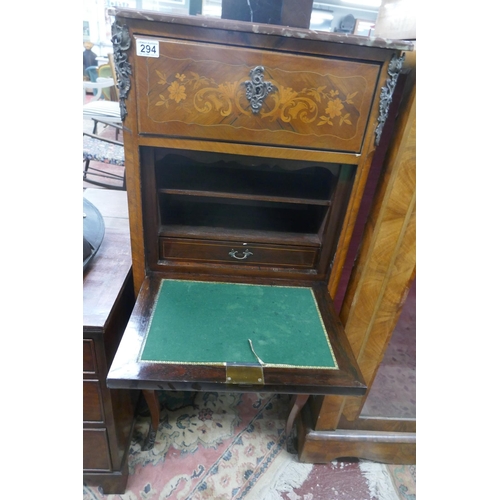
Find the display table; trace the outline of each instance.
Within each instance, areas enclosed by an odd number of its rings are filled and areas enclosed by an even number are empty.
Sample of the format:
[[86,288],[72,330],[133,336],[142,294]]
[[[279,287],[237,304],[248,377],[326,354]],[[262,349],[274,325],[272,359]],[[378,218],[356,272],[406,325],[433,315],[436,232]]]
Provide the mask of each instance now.
[[105,233],[100,248],[83,275],[83,480],[88,484],[101,486],[106,494],[125,492],[128,474],[128,455],[138,391],[120,391],[108,389],[106,385],[106,377],[134,303],[131,269],[131,256],[126,193],[101,189],[87,189],[83,196],[98,209],[104,219]]

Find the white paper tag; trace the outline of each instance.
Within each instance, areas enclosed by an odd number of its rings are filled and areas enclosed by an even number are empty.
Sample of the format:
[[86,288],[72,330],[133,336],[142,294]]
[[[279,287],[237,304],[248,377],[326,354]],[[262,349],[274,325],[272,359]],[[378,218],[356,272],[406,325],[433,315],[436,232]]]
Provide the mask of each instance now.
[[136,39],[136,45],[137,55],[145,57],[159,57],[159,41],[150,40],[146,40]]

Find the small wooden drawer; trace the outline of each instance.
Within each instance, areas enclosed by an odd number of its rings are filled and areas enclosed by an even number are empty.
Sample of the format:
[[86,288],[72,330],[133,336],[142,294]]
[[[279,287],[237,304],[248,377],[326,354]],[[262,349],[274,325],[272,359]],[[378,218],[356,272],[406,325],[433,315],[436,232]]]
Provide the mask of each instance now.
[[[211,140],[235,141],[239,142],[353,152],[358,153],[361,149],[380,69],[380,64],[345,60],[337,58],[191,42],[159,38],[159,57],[137,57],[134,76],[136,83],[139,133]],[[261,108],[251,96],[262,95],[259,79],[269,84],[270,91],[261,102]]]
[[111,458],[110,458],[107,435],[106,429],[83,429],[83,469],[90,471],[108,471],[112,469]]
[[288,247],[277,245],[251,244],[244,245],[239,243],[229,242],[204,241],[172,238],[160,238],[160,258],[167,260],[179,260],[219,263],[296,268],[314,268],[319,249],[312,247]]
[[83,380],[83,422],[103,422],[104,420],[101,394],[98,380]]
[[95,355],[94,341],[91,339],[83,339],[83,372],[86,373],[93,373],[91,374],[97,373],[97,365]]

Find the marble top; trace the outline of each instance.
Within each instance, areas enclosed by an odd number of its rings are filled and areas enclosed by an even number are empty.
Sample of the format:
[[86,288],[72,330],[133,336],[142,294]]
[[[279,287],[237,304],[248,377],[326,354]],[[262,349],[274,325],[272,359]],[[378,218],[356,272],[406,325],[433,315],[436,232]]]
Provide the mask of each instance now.
[[155,11],[141,10],[116,7],[109,9],[110,15],[125,18],[194,26],[217,29],[256,33],[261,34],[324,41],[361,46],[369,46],[386,49],[414,51],[414,43],[406,40],[393,40],[377,37],[358,36],[349,34],[325,32],[293,27],[224,19],[199,15],[195,16],[177,15],[162,13]]

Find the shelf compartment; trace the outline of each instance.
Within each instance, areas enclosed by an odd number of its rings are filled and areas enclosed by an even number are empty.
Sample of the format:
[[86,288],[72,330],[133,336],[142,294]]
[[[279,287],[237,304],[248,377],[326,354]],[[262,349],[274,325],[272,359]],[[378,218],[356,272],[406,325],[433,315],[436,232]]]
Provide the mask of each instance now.
[[165,193],[247,199],[266,201],[276,201],[311,204],[329,205],[336,178],[331,171],[323,167],[316,166],[300,168],[300,164],[294,166],[293,170],[282,168],[271,160],[253,159],[253,165],[246,165],[230,159],[222,161],[219,156],[204,155],[205,161],[198,161],[186,156],[170,153],[156,168],[156,181],[158,192]]
[[231,199],[247,200],[288,203],[302,204],[326,206],[330,206],[330,200],[319,200],[308,198],[301,198],[283,197],[278,199],[273,196],[260,195],[240,194],[228,192],[202,191],[179,189],[160,189],[158,193],[166,194],[188,196],[198,196]]
[[[328,260],[325,256],[334,250],[339,227],[331,221],[341,220],[345,209],[345,198],[356,167],[342,163],[250,156],[235,154],[160,147],[145,147],[140,151],[145,167],[142,172],[142,186],[146,211],[144,219],[145,236],[151,249],[148,255],[150,269],[162,272],[168,266],[183,271],[192,268],[195,262],[198,269],[216,273],[233,272],[263,276],[271,268],[290,278],[310,277],[314,273],[317,280],[323,278],[328,271]],[[250,260],[238,262],[228,259],[229,248],[219,255],[212,246],[208,257],[200,257],[201,248],[197,243],[205,241],[208,246],[212,241],[223,245],[227,242],[234,245],[269,245],[280,249],[293,248],[302,255],[299,259],[295,253],[273,251],[263,260],[252,265]],[[162,238],[183,243],[184,256],[177,245],[174,251],[163,247]],[[281,256],[283,260],[281,265],[276,259]],[[192,264],[187,255],[195,257]]]
[[219,227],[230,229],[267,231],[281,233],[317,234],[320,228],[327,211],[327,207],[314,205],[273,202],[261,202],[250,200],[222,199],[215,199],[207,197],[172,195],[159,194],[159,208],[161,225],[180,226]]

